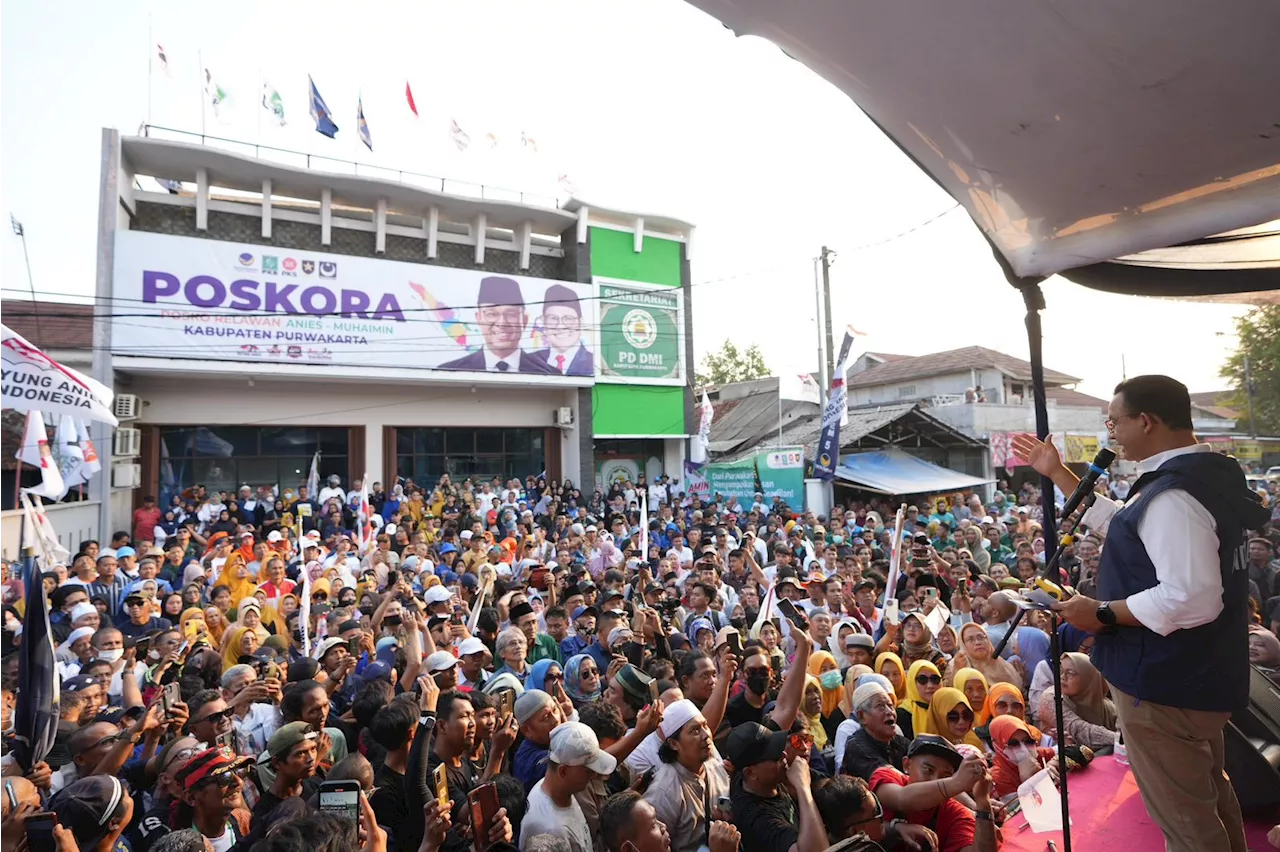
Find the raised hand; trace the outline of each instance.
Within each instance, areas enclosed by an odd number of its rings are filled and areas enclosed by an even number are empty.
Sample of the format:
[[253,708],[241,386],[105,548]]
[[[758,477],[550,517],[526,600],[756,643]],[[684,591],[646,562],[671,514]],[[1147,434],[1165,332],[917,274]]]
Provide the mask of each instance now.
[[1062,468],[1062,460],[1058,449],[1054,446],[1052,435],[1048,435],[1043,443],[1031,434],[1015,434],[1012,441],[1012,447],[1016,455],[1027,460],[1031,467],[1039,473],[1046,476],[1051,476]]

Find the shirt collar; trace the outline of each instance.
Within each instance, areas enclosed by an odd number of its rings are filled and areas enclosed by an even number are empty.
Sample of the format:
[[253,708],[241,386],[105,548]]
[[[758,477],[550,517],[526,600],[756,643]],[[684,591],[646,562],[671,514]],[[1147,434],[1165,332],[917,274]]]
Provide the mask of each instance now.
[[485,360],[485,369],[489,372],[499,372],[496,365],[501,361],[507,363],[510,368],[508,372],[519,372],[521,352],[519,349],[506,358],[500,358],[486,346],[483,349]]
[[1173,449],[1152,455],[1138,463],[1138,476],[1142,475],[1158,469],[1166,462],[1176,457],[1189,454],[1214,452],[1213,446],[1205,443],[1197,444]]

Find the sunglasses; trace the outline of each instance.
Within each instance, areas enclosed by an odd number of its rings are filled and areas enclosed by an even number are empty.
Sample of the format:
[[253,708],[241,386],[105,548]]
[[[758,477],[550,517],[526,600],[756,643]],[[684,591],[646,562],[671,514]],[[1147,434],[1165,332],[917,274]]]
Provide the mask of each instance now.
[[807,753],[814,742],[811,734],[798,733],[800,734],[792,734],[789,739],[789,744],[792,750],[795,751]]
[[884,811],[883,806],[878,797],[871,793],[872,798],[875,804],[875,811],[870,817],[859,820],[855,820],[848,823],[848,825],[858,825],[874,821],[881,821],[884,816]]
[[167,758],[165,763],[160,769],[161,773],[177,762],[184,762],[204,749],[200,747],[189,747],[172,753]]
[[563,681],[564,677],[563,673],[557,674],[552,674],[548,673],[544,675],[544,681]]
[[243,780],[247,775],[248,770],[247,766],[242,766],[225,773],[203,780],[197,783],[194,789],[201,790],[216,784],[220,788],[224,789],[233,786],[237,780]]
[[941,675],[919,674],[915,679],[916,683],[921,686],[929,684],[940,685],[942,681]]
[[[598,676],[599,672],[595,669],[588,669],[584,670],[579,670],[579,678],[584,679]],[[563,675],[560,677],[563,678]]]
[[947,714],[946,718],[949,723],[954,723],[962,720],[971,721],[974,719],[974,713],[969,708],[962,708],[952,711]]
[[190,724],[194,725],[207,722],[214,724],[218,724],[224,720],[232,717],[234,712],[231,708],[212,713],[198,720],[194,720]]
[[1011,711],[1015,711],[1020,713],[1025,710],[1025,704],[1021,702],[996,701],[996,709],[1005,709]]
[[1022,746],[1033,747],[1037,744],[1028,738],[1018,738],[1016,737],[1009,740],[1006,747]]
[[768,667],[749,667],[744,669],[744,675],[748,677],[755,676],[771,676],[771,669]]

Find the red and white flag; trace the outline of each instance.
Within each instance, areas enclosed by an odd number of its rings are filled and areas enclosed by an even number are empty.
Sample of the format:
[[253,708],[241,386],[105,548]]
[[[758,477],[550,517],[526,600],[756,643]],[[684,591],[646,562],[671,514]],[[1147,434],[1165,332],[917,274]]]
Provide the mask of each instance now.
[[41,470],[42,484],[27,490],[31,493],[57,500],[65,493],[64,481],[58,466],[54,459],[48,439],[42,414],[37,411],[28,411],[23,441],[16,458]]
[[416,117],[419,115],[409,82],[406,81],[405,92],[407,103],[409,108]]

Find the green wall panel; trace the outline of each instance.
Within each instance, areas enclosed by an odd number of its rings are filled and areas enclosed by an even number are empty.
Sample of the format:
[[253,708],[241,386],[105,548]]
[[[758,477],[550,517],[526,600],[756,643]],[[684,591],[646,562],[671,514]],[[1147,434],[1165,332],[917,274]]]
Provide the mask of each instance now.
[[591,271],[594,276],[617,278],[675,287],[681,286],[681,242],[646,236],[643,241],[643,250],[638,253],[634,251],[634,237],[632,233],[592,226],[590,239],[591,259]]
[[599,435],[686,435],[684,419],[684,387],[645,386],[612,384],[596,384],[593,389],[593,434]]

